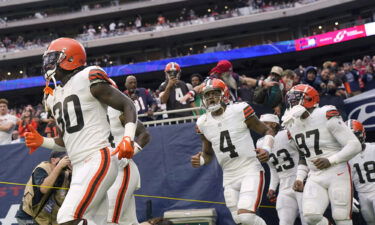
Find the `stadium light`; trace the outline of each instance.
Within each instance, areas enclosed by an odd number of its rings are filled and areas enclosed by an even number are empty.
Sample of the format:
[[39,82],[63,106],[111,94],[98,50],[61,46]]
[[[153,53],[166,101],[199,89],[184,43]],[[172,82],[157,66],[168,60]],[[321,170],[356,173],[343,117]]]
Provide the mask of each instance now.
[[337,22],[335,22],[335,25],[338,26],[340,24]]
[[23,71],[21,70],[18,72],[21,74],[23,74]]
[[322,28],[322,26],[317,27],[321,30]]
[[8,72],[7,75],[10,76],[11,74],[11,72]]

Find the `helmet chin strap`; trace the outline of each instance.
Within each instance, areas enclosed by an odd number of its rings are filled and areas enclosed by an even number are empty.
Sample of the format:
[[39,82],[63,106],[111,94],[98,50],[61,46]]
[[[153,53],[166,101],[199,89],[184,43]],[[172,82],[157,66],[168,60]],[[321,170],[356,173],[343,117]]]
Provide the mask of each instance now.
[[215,112],[219,110],[221,108],[221,104],[219,103],[220,104],[216,104],[212,106],[207,107],[207,111],[211,112]]

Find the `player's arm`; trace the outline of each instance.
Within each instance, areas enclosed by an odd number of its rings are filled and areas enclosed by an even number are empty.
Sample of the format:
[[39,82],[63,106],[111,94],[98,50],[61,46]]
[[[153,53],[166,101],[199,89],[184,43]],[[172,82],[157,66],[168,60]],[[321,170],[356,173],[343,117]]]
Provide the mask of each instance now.
[[62,137],[54,138],[49,138],[41,136],[35,129],[33,126],[29,125],[28,124],[28,128],[30,132],[26,132],[25,135],[25,143],[28,148],[29,148],[29,152],[30,154],[34,152],[37,148],[42,147],[53,150],[54,151],[62,151],[62,152],[66,151],[65,145]]
[[297,174],[296,179],[293,186],[293,189],[298,192],[303,192],[304,186],[304,181],[307,176],[309,171],[304,153],[302,151],[298,150],[299,156],[299,160],[297,170]]
[[267,126],[262,122],[261,122],[255,114],[254,110],[248,105],[249,106],[246,106],[244,110],[245,122],[246,125],[249,129],[254,131],[261,135],[264,135],[263,145],[259,148],[256,149],[257,157],[259,161],[263,163],[268,161],[269,157],[269,153],[273,146],[275,133],[272,129]]
[[330,132],[343,147],[340,151],[331,156],[328,157],[328,160],[331,165],[333,165],[348,161],[356,155],[361,152],[362,149],[361,144],[354,134],[353,133],[345,124],[342,120],[341,117],[335,117],[337,116],[330,118],[327,123],[327,127]]
[[201,133],[202,147],[202,151],[192,156],[191,159],[192,166],[195,168],[197,168],[201,166],[209,164],[211,162],[214,155],[214,151],[212,148],[212,143],[208,141],[204,135],[202,134]]
[[13,128],[16,124],[12,122],[7,122],[9,123],[6,123],[2,125],[0,125],[0,131],[8,132],[9,130]]
[[269,189],[267,195],[267,196],[271,203],[272,202],[276,202],[276,193],[277,187],[279,184],[280,179],[275,167],[276,166],[269,162],[268,163],[270,170],[270,182]]

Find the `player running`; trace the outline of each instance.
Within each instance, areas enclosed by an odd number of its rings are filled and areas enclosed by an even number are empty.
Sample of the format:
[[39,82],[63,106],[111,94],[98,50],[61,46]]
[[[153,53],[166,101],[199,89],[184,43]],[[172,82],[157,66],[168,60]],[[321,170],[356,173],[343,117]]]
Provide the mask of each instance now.
[[[278,116],[270,114],[261,115],[260,120],[276,132],[274,146],[270,152],[270,159],[268,163],[270,170],[270,184],[267,196],[271,202],[276,201],[276,208],[278,215],[280,225],[293,225],[296,219],[299,214],[303,225],[306,224],[303,218],[302,211],[302,193],[293,190],[293,184],[296,178],[297,172],[297,167],[299,158],[298,149],[291,137],[286,129],[280,129],[280,122]],[[260,138],[257,143],[258,148],[261,146],[264,138]],[[278,195],[276,200],[276,192],[278,185],[279,187]]]
[[[61,132],[62,138],[54,139],[44,138],[33,133],[26,134],[26,145],[33,151],[40,146],[55,150],[61,150],[65,146],[73,166],[72,182],[66,198],[59,211],[57,218],[58,224],[77,224],[81,221],[91,224],[106,224],[108,208],[107,192],[117,176],[117,160],[110,156],[110,126],[107,120],[107,105],[126,114],[124,137],[116,149],[120,157],[131,157],[134,151],[133,142],[135,134],[137,117],[133,102],[128,97],[112,86],[112,84],[104,70],[96,66],[86,67],[86,53],[84,48],[78,41],[68,38],[60,38],[51,42],[43,56],[43,68],[47,82],[45,104],[51,111]],[[47,86],[51,80],[55,83],[55,90]],[[60,85],[56,86],[56,81],[60,81]]]
[[298,168],[297,177],[294,186],[294,190],[301,191],[303,188],[303,181],[308,174],[308,178],[303,193],[303,214],[306,221],[309,225],[325,225],[330,223],[323,215],[329,203],[331,204],[332,216],[337,225],[351,225],[352,221],[351,217],[352,211],[352,194],[353,194],[350,168],[347,162],[361,151],[361,146],[358,140],[342,120],[341,116],[334,106],[328,106],[318,107],[319,99],[319,94],[312,86],[301,84],[293,87],[287,94],[287,102],[289,105],[289,109],[285,114],[283,118],[284,123],[298,147],[302,156]]
[[365,130],[363,126],[359,121],[355,120],[348,120],[347,123],[348,126],[356,136],[362,145],[362,151],[349,161],[352,168],[353,181],[355,188],[358,193],[359,200],[361,208],[361,213],[367,224],[368,225],[375,225],[375,144],[371,143],[365,142],[366,136]]
[[[224,195],[227,206],[231,212],[235,222],[244,225],[266,225],[263,219],[255,214],[261,201],[264,185],[264,171],[260,162],[266,162],[269,158],[269,150],[273,148],[274,132],[259,120],[254,111],[246,102],[238,103],[227,105],[229,93],[227,87],[223,81],[219,79],[210,79],[205,82],[203,90],[203,104],[208,112],[200,117],[197,122],[197,131],[201,137],[203,149],[191,158],[192,166],[196,168],[209,163],[215,155],[223,170],[223,177]],[[253,130],[262,135],[266,135],[261,149],[255,149],[249,130]]]

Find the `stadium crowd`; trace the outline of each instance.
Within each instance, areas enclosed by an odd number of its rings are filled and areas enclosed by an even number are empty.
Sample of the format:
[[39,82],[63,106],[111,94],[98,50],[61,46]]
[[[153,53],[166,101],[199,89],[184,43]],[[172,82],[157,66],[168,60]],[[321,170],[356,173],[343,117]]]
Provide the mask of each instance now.
[[[282,96],[294,85],[301,83],[310,85],[319,91],[321,98],[320,105],[335,105],[341,113],[345,120],[346,116],[344,109],[344,99],[375,88],[375,73],[374,69],[375,63],[375,57],[365,56],[361,59],[356,59],[351,62],[339,63],[331,61],[324,62],[321,66],[300,66],[293,70],[274,66],[269,74],[258,76],[255,83],[250,83],[243,80],[235,88],[233,94],[238,101],[245,101],[253,105],[257,103],[271,110],[280,116],[285,107],[283,100],[279,102],[269,104],[259,99],[259,87],[267,83],[280,87]],[[135,103],[138,114],[147,114],[140,118],[144,121],[158,120],[168,118],[168,115],[154,116],[154,112],[169,110],[188,108],[192,106],[200,107],[202,103],[201,95],[197,94],[192,98],[189,94],[204,81],[204,76],[197,74],[193,74],[189,76],[183,74],[178,65],[178,69],[176,74],[176,79],[173,83],[168,85],[169,81],[164,82],[158,89],[148,89],[142,88],[142,84],[137,84],[137,80],[135,76],[128,76],[122,85],[125,93],[129,95]],[[15,121],[13,126],[7,130],[1,130],[0,133],[9,135],[0,135],[0,137],[8,140],[0,140],[0,143],[17,143],[24,140],[24,133],[28,131],[27,126],[29,123],[41,133],[49,137],[59,136],[54,121],[41,104],[34,106],[30,105],[20,106],[15,102],[12,102],[8,105],[15,106],[1,112],[0,119],[0,127],[4,121],[3,118],[7,115],[11,115]],[[236,80],[239,77],[253,79],[241,74],[239,75],[232,71],[232,65],[226,61],[222,61],[208,73],[208,75],[230,73]],[[161,97],[159,93],[165,93],[169,86],[175,91],[175,87],[181,87],[182,92]],[[186,112],[181,114],[169,115],[170,118],[183,116],[198,115],[204,113],[203,109],[198,111]],[[8,104],[7,100],[0,100],[0,106]],[[168,72],[167,66],[165,71]],[[229,85],[233,90],[233,86]]]
[[[76,40],[84,41],[115,36],[121,36],[140,33],[140,32],[159,31],[179,27],[207,23],[217,20],[240,16],[254,14],[295,7],[317,1],[319,0],[292,0],[288,1],[284,0],[278,1],[256,0],[236,0],[234,4],[229,4],[224,6],[215,5],[202,14],[194,11],[194,9],[183,8],[177,18],[167,18],[163,14],[159,14],[153,21],[149,20],[145,21],[140,14],[133,19],[123,18],[117,21],[110,21],[106,23],[82,25],[82,33],[76,35]],[[6,36],[0,37],[0,53],[15,52],[37,48],[44,47],[52,40],[59,36],[66,36],[66,34],[57,34],[52,32],[38,35],[37,38],[27,38],[22,35]],[[39,13],[42,17],[46,17],[43,13]]]

